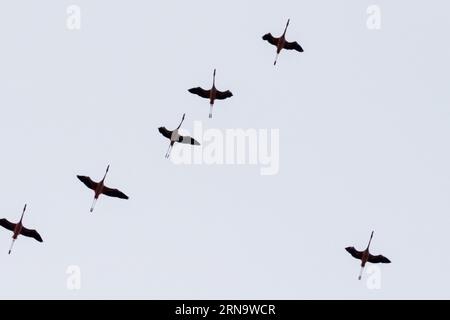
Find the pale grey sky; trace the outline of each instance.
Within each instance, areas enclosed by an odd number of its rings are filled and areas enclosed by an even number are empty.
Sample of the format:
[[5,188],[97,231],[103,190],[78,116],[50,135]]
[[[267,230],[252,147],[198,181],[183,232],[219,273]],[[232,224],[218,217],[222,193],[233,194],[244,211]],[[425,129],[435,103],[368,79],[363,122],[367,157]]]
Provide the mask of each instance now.
[[[450,298],[449,285],[450,165],[449,53],[450,7],[446,1],[377,0],[319,1],[111,1],[101,0],[45,1],[17,0],[0,3],[0,36],[2,47],[0,64],[1,148],[0,216],[16,222],[24,203],[29,203],[24,225],[39,230],[45,243],[19,237],[11,256],[7,255],[12,233],[0,229],[1,298],[76,298],[202,299],[231,298],[254,299],[337,299]],[[261,176],[256,166],[177,166],[163,158],[168,142],[156,131],[159,126],[175,127],[183,113],[187,113],[184,128],[190,131],[195,120],[202,120],[204,128],[280,129],[280,173],[275,176]],[[359,262],[343,250],[347,246],[365,247],[371,230],[376,230],[371,251],[386,255],[394,263],[381,266],[381,290],[369,290],[364,279],[358,282]],[[101,197],[93,214],[88,213],[93,194],[75,178],[78,173],[100,180],[107,164],[111,164],[107,185],[120,188],[132,198],[128,201]],[[234,98],[216,103],[213,120],[207,119],[208,103],[186,92],[192,86],[210,87],[213,67],[218,69],[217,87],[234,91]],[[305,53],[283,52],[275,69],[272,64],[276,49],[260,39],[267,31],[279,36],[288,18],[292,19],[287,38],[301,43]],[[69,31],[66,27],[66,8],[73,3],[81,8],[81,31]],[[382,30],[368,30],[366,8],[374,3],[381,7]],[[81,290],[71,292],[66,286],[68,265],[81,267]]]

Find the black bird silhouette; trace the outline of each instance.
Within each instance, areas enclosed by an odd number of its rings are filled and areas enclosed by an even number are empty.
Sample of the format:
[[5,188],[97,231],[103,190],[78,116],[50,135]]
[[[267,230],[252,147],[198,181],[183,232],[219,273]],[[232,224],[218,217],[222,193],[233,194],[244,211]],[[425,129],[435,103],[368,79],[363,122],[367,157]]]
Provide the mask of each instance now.
[[277,63],[278,57],[282,49],[293,50],[295,50],[299,52],[303,52],[304,51],[302,47],[300,46],[298,42],[288,42],[286,39],[286,33],[290,22],[290,18],[287,22],[284,32],[281,37],[277,38],[273,36],[272,35],[271,33],[265,34],[262,39],[267,41],[271,44],[277,47],[276,57],[275,60],[274,65],[278,64]]
[[25,228],[22,223],[25,211],[26,211],[27,205],[25,204],[20,220],[17,224],[10,222],[6,219],[0,219],[0,226],[1,226],[13,232],[12,242],[8,253],[10,255],[15,241],[18,237],[20,235],[21,235],[32,238],[39,242],[43,242],[43,240],[37,231],[35,230]]
[[103,178],[100,182],[94,182],[90,177],[86,176],[77,175],[77,178],[87,186],[87,187],[95,192],[94,199],[90,211],[92,213],[94,209],[97,200],[102,193],[107,196],[112,197],[123,199],[129,199],[129,197],[122,192],[117,189],[112,189],[105,186],[104,182],[107,174],[109,170],[110,166],[108,164],[105,174]]
[[216,69],[214,69],[213,76],[213,85],[211,89],[209,90],[205,90],[200,87],[193,88],[188,90],[190,93],[195,94],[203,98],[211,100],[210,101],[210,109],[209,118],[212,118],[212,111],[215,100],[224,100],[233,96],[232,92],[228,90],[223,92],[216,89],[215,84]]
[[349,247],[345,248],[347,252],[349,252],[353,257],[362,261],[361,266],[361,271],[359,276],[358,279],[361,280],[363,270],[367,262],[374,263],[391,263],[391,261],[387,258],[382,255],[378,255],[374,256],[375,255],[370,254],[369,249],[374,232],[372,231],[369,242],[367,248],[363,251],[359,251],[357,250],[353,247]]
[[162,135],[170,140],[170,144],[165,156],[165,158],[169,158],[171,150],[173,146],[176,142],[185,144],[194,145],[200,145],[200,143],[193,138],[189,136],[183,136],[179,134],[179,130],[185,118],[185,114],[183,114],[182,119],[179,125],[175,130],[171,131],[167,129],[164,127],[159,127],[158,129],[159,131]]

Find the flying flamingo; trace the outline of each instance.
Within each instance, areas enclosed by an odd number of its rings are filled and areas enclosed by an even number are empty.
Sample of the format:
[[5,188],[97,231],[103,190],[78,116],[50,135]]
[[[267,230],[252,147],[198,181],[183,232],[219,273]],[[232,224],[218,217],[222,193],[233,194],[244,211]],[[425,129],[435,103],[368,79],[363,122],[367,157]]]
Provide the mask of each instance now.
[[171,131],[167,129],[164,127],[159,127],[158,129],[161,134],[165,137],[169,139],[170,139],[170,144],[165,156],[165,158],[169,158],[171,150],[173,146],[176,142],[193,145],[200,145],[200,143],[191,137],[189,136],[181,136],[178,132],[185,118],[185,114],[183,114],[182,119],[179,125],[175,130]]
[[129,199],[129,197],[122,192],[117,189],[112,189],[105,186],[104,183],[107,174],[109,170],[110,166],[108,165],[104,176],[102,180],[98,183],[93,181],[90,177],[77,175],[78,179],[84,183],[88,188],[94,190],[95,194],[93,202],[90,211],[92,213],[94,209],[97,200],[101,194],[103,194],[110,197],[114,197],[124,199]]
[[271,44],[277,47],[276,57],[275,60],[274,65],[278,64],[277,63],[278,57],[282,49],[293,50],[295,50],[299,52],[303,52],[303,48],[297,43],[299,42],[288,42],[286,39],[286,34],[290,21],[290,19],[288,19],[284,32],[281,37],[277,38],[273,37],[271,33],[264,35],[262,39],[267,41]]
[[209,90],[205,90],[200,87],[193,88],[188,90],[191,93],[210,100],[210,109],[209,118],[212,118],[212,111],[215,99],[216,100],[224,100],[233,96],[232,92],[228,90],[224,92],[222,92],[216,89],[215,84],[216,69],[214,69],[213,76],[213,85],[211,89]]
[[10,222],[6,219],[0,219],[0,226],[1,226],[13,232],[12,242],[8,253],[10,255],[15,241],[18,237],[20,234],[24,236],[33,238],[39,242],[43,242],[43,240],[39,234],[36,230],[31,230],[24,227],[22,222],[27,205],[25,204],[20,220],[17,224],[15,224]]
[[369,249],[374,232],[372,231],[369,242],[367,248],[363,251],[358,251],[353,247],[347,247],[346,249],[353,257],[362,261],[361,266],[361,270],[358,279],[361,280],[362,275],[365,265],[367,262],[374,263],[391,263],[391,261],[387,258],[382,255],[379,255],[375,256],[371,254],[370,255]]

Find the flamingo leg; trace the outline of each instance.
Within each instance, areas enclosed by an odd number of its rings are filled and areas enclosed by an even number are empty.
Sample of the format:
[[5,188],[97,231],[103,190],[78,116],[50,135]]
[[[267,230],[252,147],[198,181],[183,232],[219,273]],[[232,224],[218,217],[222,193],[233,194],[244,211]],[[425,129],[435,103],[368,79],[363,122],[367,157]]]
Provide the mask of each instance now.
[[169,158],[171,149],[172,148],[172,144],[170,144],[166,153],[165,157],[166,159]]
[[279,53],[277,53],[275,58],[274,65],[274,67],[277,63],[278,57],[279,57]]
[[210,104],[210,107],[209,118],[212,118],[213,104]]
[[8,254],[11,254],[12,249],[16,239],[13,238],[10,248]]
[[363,271],[364,271],[364,266],[362,266],[360,272],[358,279],[359,280],[361,280]]
[[96,196],[94,199],[91,207],[90,210],[91,214],[93,212],[98,198]]

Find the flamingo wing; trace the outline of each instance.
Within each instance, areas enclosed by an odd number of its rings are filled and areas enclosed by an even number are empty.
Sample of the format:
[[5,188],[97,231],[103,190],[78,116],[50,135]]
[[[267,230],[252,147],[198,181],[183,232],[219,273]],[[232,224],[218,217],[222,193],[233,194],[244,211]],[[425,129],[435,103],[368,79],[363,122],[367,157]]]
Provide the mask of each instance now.
[[219,100],[223,100],[229,98],[231,98],[233,95],[231,91],[228,90],[224,92],[218,91],[216,93],[216,99]]
[[279,38],[277,38],[273,37],[271,33],[268,33],[266,34],[261,38],[266,41],[267,41],[271,44],[275,46],[277,46],[279,41]]
[[199,87],[198,87],[187,90],[191,93],[194,94],[195,94],[203,98],[210,98],[210,90],[205,90]]
[[177,141],[180,143],[194,145],[200,145],[200,143],[193,138],[189,136],[180,136],[179,140]]
[[364,253],[357,250],[353,247],[348,247],[346,248],[345,248],[347,252],[349,252],[353,257],[357,259],[361,259],[363,254]]
[[377,255],[375,256],[370,254],[369,257],[368,261],[372,263],[391,263],[391,261],[387,258],[382,255]]
[[43,240],[39,234],[36,230],[31,230],[24,227],[22,227],[20,234],[27,237],[33,238],[39,242],[43,242]]
[[295,50],[299,52],[304,52],[303,48],[302,48],[298,42],[287,42],[287,40],[284,46],[284,49],[291,50]]
[[171,139],[172,135],[172,131],[169,130],[164,127],[159,127],[158,129],[161,134],[165,137],[169,139]]
[[15,229],[16,224],[10,222],[6,219],[0,219],[0,226],[1,226],[11,231],[14,231]]
[[117,189],[113,189],[106,187],[104,187],[102,193],[108,196],[113,197],[124,199],[129,199],[129,197],[122,192]]
[[77,178],[86,185],[89,189],[96,190],[98,183],[97,183],[90,179],[90,177],[77,175]]

